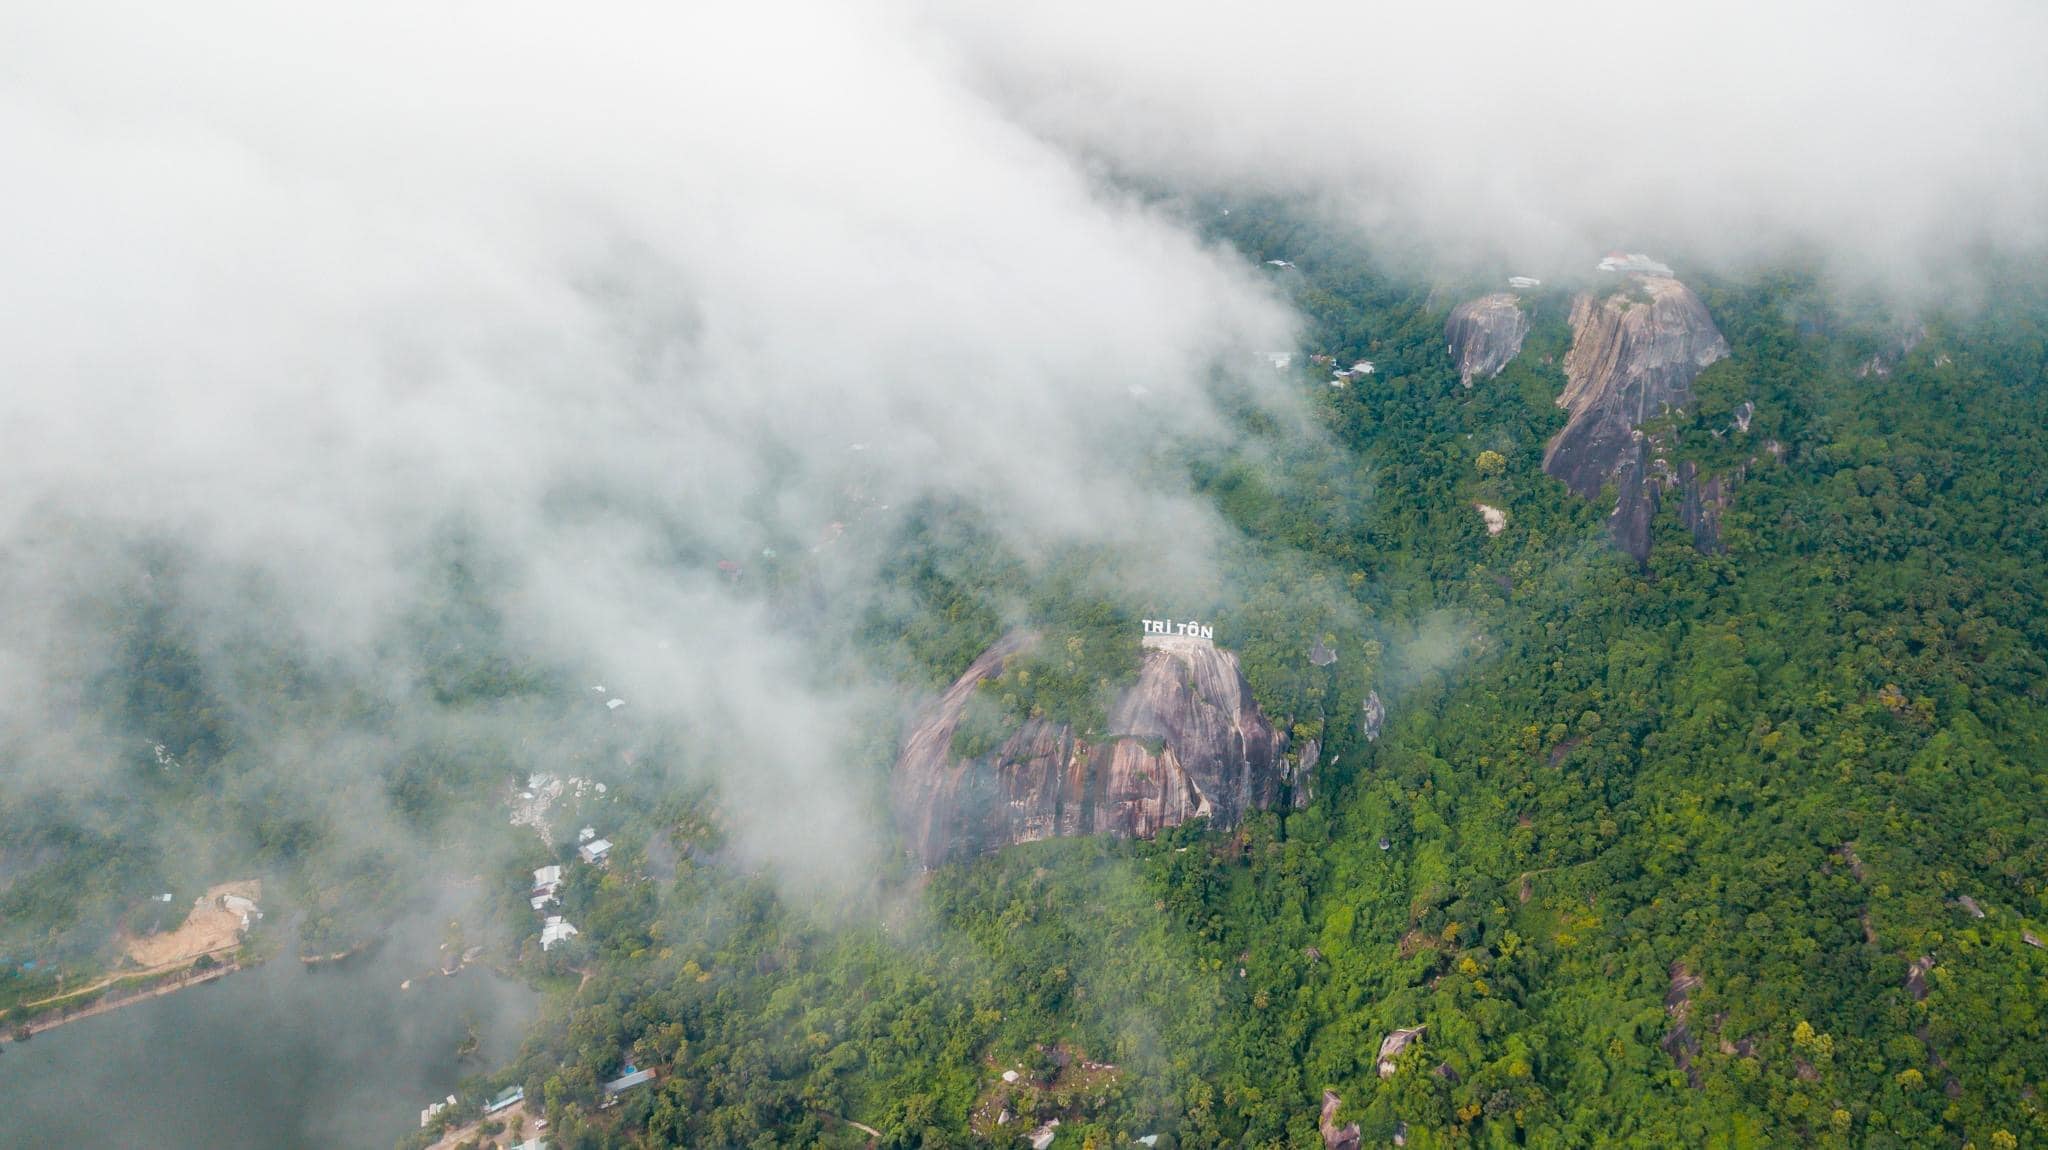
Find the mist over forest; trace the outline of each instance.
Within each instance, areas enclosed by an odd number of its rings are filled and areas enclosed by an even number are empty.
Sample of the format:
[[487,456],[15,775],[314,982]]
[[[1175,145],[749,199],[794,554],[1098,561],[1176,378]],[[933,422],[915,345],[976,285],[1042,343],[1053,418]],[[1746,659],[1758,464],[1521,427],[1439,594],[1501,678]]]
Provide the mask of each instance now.
[[[465,1062],[455,1106],[392,1142],[570,1146],[1323,1145],[2030,1145],[2047,1138],[2048,846],[2048,277],[2048,14],[2011,2],[1951,15],[1896,3],[1655,13],[1623,3],[1512,6],[788,3],[734,9],[366,4],[319,12],[216,0],[177,9],[92,1],[0,17],[0,206],[15,223],[0,283],[0,1037],[218,967],[354,954],[414,935],[540,994],[539,1016],[513,1058]],[[520,1088],[517,1131],[482,1107]]]

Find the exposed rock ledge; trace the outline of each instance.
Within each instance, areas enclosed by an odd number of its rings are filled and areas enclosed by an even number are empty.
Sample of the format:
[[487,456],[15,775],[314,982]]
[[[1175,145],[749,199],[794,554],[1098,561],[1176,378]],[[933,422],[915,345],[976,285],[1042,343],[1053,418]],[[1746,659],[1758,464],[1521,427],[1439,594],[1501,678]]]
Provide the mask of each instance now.
[[897,821],[912,851],[928,866],[1022,842],[1088,833],[1147,838],[1164,828],[1204,815],[1219,827],[1235,826],[1249,810],[1269,807],[1295,779],[1285,755],[1286,739],[1258,709],[1234,654],[1205,640],[1176,636],[1146,636],[1138,678],[1109,711],[1106,735],[1090,744],[1064,724],[1029,718],[991,754],[961,759],[952,754],[953,736],[980,682],[1000,673],[1005,660],[1029,648],[1030,637],[1012,634],[990,648],[913,724],[894,769],[891,792]]

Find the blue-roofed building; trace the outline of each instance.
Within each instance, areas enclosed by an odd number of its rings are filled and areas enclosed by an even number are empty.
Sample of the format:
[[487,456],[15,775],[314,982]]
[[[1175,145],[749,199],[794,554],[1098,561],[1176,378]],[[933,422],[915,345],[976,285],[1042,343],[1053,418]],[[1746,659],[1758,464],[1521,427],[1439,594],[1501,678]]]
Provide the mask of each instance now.
[[485,1104],[483,1111],[485,1115],[495,1114],[523,1101],[524,1097],[523,1087],[508,1087],[507,1089]]

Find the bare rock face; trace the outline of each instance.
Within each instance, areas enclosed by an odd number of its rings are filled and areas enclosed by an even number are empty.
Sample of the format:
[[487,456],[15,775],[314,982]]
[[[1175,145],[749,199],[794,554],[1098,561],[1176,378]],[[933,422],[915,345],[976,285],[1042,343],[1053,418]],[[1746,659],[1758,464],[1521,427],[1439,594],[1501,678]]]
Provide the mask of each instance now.
[[1686,1076],[1690,1087],[1697,1089],[1702,1085],[1701,1076],[1693,1061],[1699,1050],[1699,1043],[1690,1030],[1689,1022],[1691,1007],[1690,994],[1704,984],[1704,979],[1690,972],[1683,962],[1673,962],[1669,968],[1670,980],[1664,1002],[1669,1022],[1666,1034],[1659,1044]]
[[1372,690],[1362,706],[1362,731],[1369,742],[1375,742],[1379,736],[1385,719],[1385,708],[1376,690]]
[[1519,296],[1503,291],[1460,304],[1451,311],[1446,328],[1446,338],[1449,351],[1459,370],[1462,384],[1469,389],[1475,378],[1493,379],[1519,353],[1528,330],[1528,319],[1519,306]]
[[1670,275],[1641,273],[1631,276],[1632,287],[1596,301],[1590,293],[1577,297],[1572,314],[1573,344],[1564,361],[1567,385],[1557,402],[1569,412],[1569,423],[1547,446],[1543,468],[1583,498],[1594,499],[1609,480],[1617,485],[1617,506],[1610,524],[1621,546],[1641,562],[1648,557],[1650,524],[1656,512],[1659,459],[1641,426],[1667,409],[1692,403],[1690,384],[1704,368],[1729,354],[1727,345],[1698,297]]
[[1696,548],[1703,553],[1711,554],[1721,551],[1720,522],[1722,515],[1731,504],[1739,475],[1701,475],[1690,461],[1679,464],[1677,475],[1682,497],[1681,518],[1691,533]]
[[1235,655],[1206,640],[1177,636],[1146,636],[1139,677],[1108,713],[1107,735],[1092,743],[1080,740],[1068,726],[1031,718],[993,752],[970,760],[952,755],[953,736],[980,682],[1001,672],[1004,660],[1028,648],[1028,636],[1009,636],[984,653],[912,727],[895,767],[891,787],[896,816],[912,850],[927,866],[1025,841],[1092,833],[1142,838],[1200,816],[1219,826],[1235,826],[1249,810],[1270,807],[1293,779],[1284,736],[1259,711]]
[[1929,992],[1927,977],[1937,965],[1932,955],[1924,955],[1909,964],[1908,974],[1904,984],[1905,988],[1915,1001],[1924,1001]]
[[1335,1120],[1343,1101],[1334,1091],[1325,1089],[1317,1126],[1326,1150],[1359,1150],[1362,1143],[1360,1127],[1354,1122],[1338,1126]]
[[1380,1047],[1377,1062],[1377,1072],[1381,1079],[1391,1078],[1398,1070],[1396,1060],[1405,1049],[1421,1037],[1428,1027],[1424,1024],[1409,1028],[1402,1028],[1392,1031],[1383,1041]]

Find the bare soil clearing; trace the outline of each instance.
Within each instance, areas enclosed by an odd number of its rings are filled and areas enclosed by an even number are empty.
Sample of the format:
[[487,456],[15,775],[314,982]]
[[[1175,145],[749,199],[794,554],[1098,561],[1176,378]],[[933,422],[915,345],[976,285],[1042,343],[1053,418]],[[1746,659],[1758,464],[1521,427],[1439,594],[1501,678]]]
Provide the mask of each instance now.
[[127,937],[122,940],[127,958],[148,971],[192,962],[204,955],[230,950],[238,945],[243,927],[242,915],[223,906],[223,897],[230,895],[260,902],[261,884],[257,879],[220,884],[211,888],[195,903],[185,922],[175,930],[142,937]]

